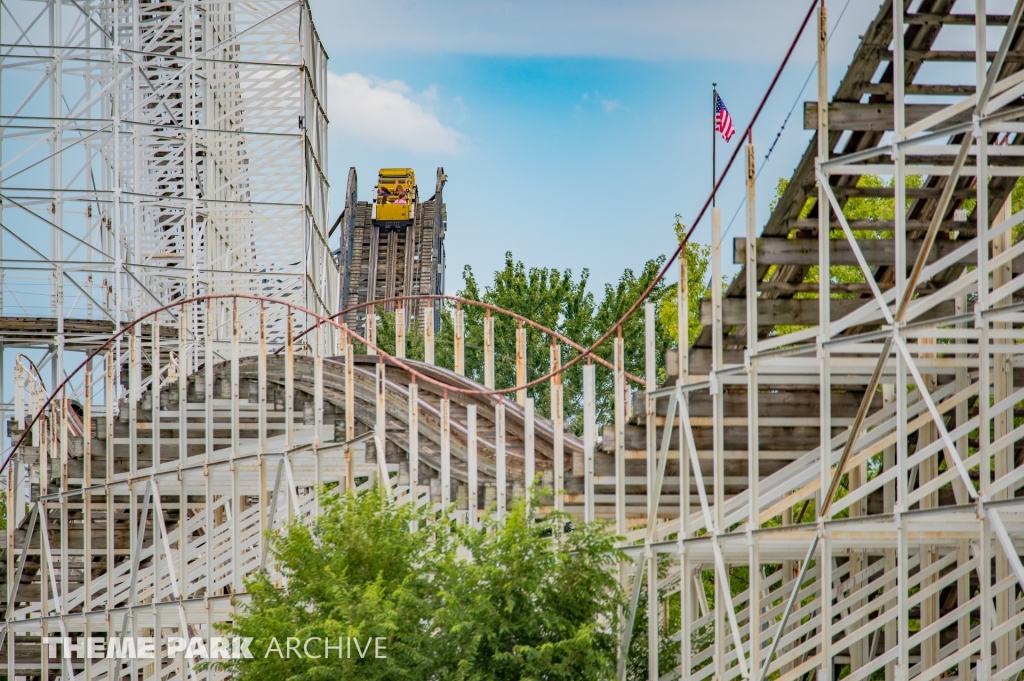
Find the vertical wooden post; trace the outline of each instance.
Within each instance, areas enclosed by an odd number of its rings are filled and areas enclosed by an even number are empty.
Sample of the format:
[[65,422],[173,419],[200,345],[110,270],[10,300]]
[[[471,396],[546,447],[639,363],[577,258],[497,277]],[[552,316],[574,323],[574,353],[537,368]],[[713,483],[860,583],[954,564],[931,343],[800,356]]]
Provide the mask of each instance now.
[[257,359],[258,369],[258,411],[259,453],[265,453],[267,449],[267,390],[268,386],[267,375],[267,343],[266,310],[261,300],[259,317],[260,321],[259,338],[259,351]]
[[433,365],[435,362],[435,339],[434,316],[432,303],[428,302],[426,305],[426,311],[424,317],[424,362]]
[[[713,482],[714,516],[716,531],[720,531],[724,516],[724,425],[724,397],[720,378],[718,373],[723,367],[723,337],[722,288],[720,284],[722,280],[721,246],[721,224],[720,209],[712,208],[712,320],[713,336],[712,371],[710,379],[713,419]],[[716,629],[716,632],[724,632],[724,629]],[[724,638],[716,634],[716,640]]]
[[240,326],[238,316],[237,299],[233,299],[232,304],[232,319],[231,342],[230,371],[231,383],[230,387],[231,405],[231,428],[232,458],[237,456],[240,443],[240,403],[239,387],[240,377]]
[[495,428],[496,450],[495,460],[496,470],[496,483],[497,516],[499,520],[503,519],[506,512],[507,483],[506,478],[507,473],[506,466],[506,442],[505,415],[506,409],[503,396],[499,396],[499,401],[495,408]]
[[313,441],[315,506],[318,516],[320,511],[320,494],[323,483],[323,458],[319,450],[322,443],[322,434],[324,423],[324,362],[325,346],[327,339],[328,326],[318,326],[314,334],[314,428]]
[[595,518],[594,481],[594,452],[596,444],[596,411],[595,388],[595,367],[589,363],[584,366],[582,371],[583,379],[584,423],[584,460],[585,522],[592,522]]
[[406,357],[406,339],[405,316],[404,309],[401,301],[399,301],[395,314],[395,329],[396,351],[395,356],[401,359]]
[[687,251],[684,243],[679,256],[679,279],[677,287],[677,399],[687,405],[685,412],[680,408],[679,467],[679,504],[680,529],[678,533],[678,547],[680,570],[680,639],[682,671],[683,678],[687,678],[692,672],[692,651],[691,632],[693,627],[696,600],[698,595],[694,591],[690,561],[686,553],[685,541],[690,535],[690,456],[682,430],[684,418],[688,418],[688,392],[680,390],[688,379],[689,359],[689,297]]
[[527,398],[525,407],[524,426],[524,473],[525,492],[528,503],[532,499],[531,489],[536,480],[535,437],[535,405],[534,398]]
[[377,328],[376,311],[375,306],[371,305],[366,308],[365,327],[365,338],[367,342],[366,349],[366,354],[371,355],[377,355],[376,351],[374,347],[377,345],[376,328]]
[[[645,363],[646,383],[645,406],[647,436],[647,474],[648,536],[651,541],[657,541],[657,533],[650,530],[658,524],[658,505],[656,501],[658,497],[657,463],[658,453],[656,437],[657,427],[656,400],[651,394],[657,387],[655,308],[654,303],[646,302],[645,307]],[[658,554],[648,545],[646,551],[648,596],[647,628],[648,642],[648,666],[651,678],[658,679],[659,652],[658,609],[659,605],[658,582]],[[671,424],[666,422],[664,428],[672,428]]]
[[457,302],[454,318],[454,371],[458,374],[465,375],[465,341],[464,312]]
[[[349,337],[345,350],[345,440],[350,441],[355,438],[354,431],[355,423],[354,404],[355,400],[354,395],[355,388],[354,381],[354,344]],[[355,468],[354,453],[351,446],[345,447],[346,476],[347,489],[351,492],[355,490]]]
[[[129,357],[128,378],[129,384],[127,404],[129,419],[129,468],[133,478],[138,470],[138,432],[137,425],[139,388],[140,384],[141,362],[138,337],[138,326],[133,326],[129,333]],[[45,490],[46,481],[42,481]]]
[[[241,551],[242,495],[240,495],[239,468],[235,461],[239,453],[240,439],[240,396],[239,392],[240,372],[239,360],[240,350],[240,325],[238,316],[237,299],[233,299],[232,304],[230,365],[231,435],[232,444],[230,457],[231,489],[231,529],[232,581],[231,585],[232,593],[240,593],[242,589]],[[186,553],[182,551],[179,558],[186,561]]]
[[[712,208],[712,340],[713,348],[712,371],[710,375],[710,393],[712,401],[713,492],[714,505],[713,528],[708,528],[708,534],[716,534],[721,531],[724,520],[724,398],[719,372],[723,369],[723,324],[722,301],[721,224],[720,209]],[[726,662],[726,649],[725,608],[720,605],[725,603],[727,586],[717,570],[715,575],[714,644],[714,659],[716,674],[721,678],[725,678]]]
[[[527,375],[527,330],[520,321],[516,336],[516,353],[515,357],[516,365],[516,385],[520,386],[525,384],[528,380]],[[516,392],[517,403],[521,406],[526,406],[527,391],[524,387]]]
[[376,457],[380,479],[380,484],[384,490],[387,497],[391,498],[391,485],[386,463],[386,370],[382,356],[376,365],[376,403],[375,438]]
[[625,430],[628,408],[626,404],[624,360],[624,342],[620,326],[614,339],[613,352],[614,415],[615,443],[615,493],[616,515],[616,535],[625,536],[626,530],[625,483],[626,467]]
[[478,508],[478,458],[477,441],[477,407],[473,404],[466,406],[467,414],[467,455],[468,477],[468,521],[471,527],[478,527],[479,523]]
[[563,493],[565,486],[564,432],[564,406],[561,368],[561,348],[556,339],[552,338],[550,353],[550,370],[553,375],[550,382],[551,415],[553,431],[553,492],[555,509],[561,511],[564,507]]
[[[61,558],[60,573],[60,614],[68,613],[69,603],[68,599],[71,567],[69,561],[65,559],[68,555],[69,545],[68,535],[69,513],[67,498],[62,496],[59,503],[60,511],[60,554]],[[61,390],[60,409],[60,458],[61,462],[60,483],[60,491],[65,494],[68,492],[69,474],[69,442],[68,411],[70,407],[65,387]]]
[[[290,450],[294,445],[294,331],[291,310],[288,309],[285,366],[285,421],[286,445]],[[206,397],[210,401],[210,394]]]
[[446,394],[440,404],[441,452],[441,508],[446,509],[451,503],[451,438],[450,415],[450,401]]
[[[92,413],[91,409],[92,393],[91,383],[92,377],[92,361],[90,358],[85,367],[83,393],[83,480],[85,489],[90,489],[92,485],[92,472],[91,425]],[[83,611],[87,613],[93,609],[92,574],[92,532],[93,526],[92,511],[93,493],[85,493],[83,497],[83,517],[84,529],[83,542],[84,568],[83,573],[85,596]],[[14,547],[13,542],[6,545]],[[8,486],[8,491],[15,488]],[[9,520],[8,525],[14,524]],[[12,549],[9,553],[14,554]]]
[[151,331],[152,329],[151,348],[152,353],[151,368],[151,432],[154,469],[158,471],[162,467],[161,446],[161,407],[160,403],[161,391],[161,359],[159,313],[155,313],[152,318]]
[[417,504],[418,496],[419,475],[418,426],[419,409],[418,404],[418,386],[413,375],[408,386],[408,426],[410,490],[413,502]]
[[[759,527],[759,393],[756,358],[758,335],[757,306],[756,211],[756,197],[755,188],[756,172],[754,146],[750,138],[747,145],[746,218],[747,247],[745,269],[746,274],[747,340],[746,362],[747,368],[748,490],[749,499],[748,514],[748,526],[756,531]],[[752,534],[748,549],[749,581],[750,586],[748,607],[750,615],[749,637],[750,643],[750,669],[756,671],[760,669],[760,653],[761,631],[760,625],[761,599],[759,552],[758,538]]]
[[645,339],[644,349],[645,363],[645,380],[644,411],[646,422],[646,465],[647,479],[648,521],[649,525],[657,524],[657,509],[653,507],[657,473],[657,444],[656,440],[657,426],[656,404],[651,394],[657,387],[655,347],[655,308],[653,303],[647,302],[644,307]]
[[494,321],[489,309],[485,312],[484,325],[484,383],[487,388],[493,390],[495,387],[495,352]]

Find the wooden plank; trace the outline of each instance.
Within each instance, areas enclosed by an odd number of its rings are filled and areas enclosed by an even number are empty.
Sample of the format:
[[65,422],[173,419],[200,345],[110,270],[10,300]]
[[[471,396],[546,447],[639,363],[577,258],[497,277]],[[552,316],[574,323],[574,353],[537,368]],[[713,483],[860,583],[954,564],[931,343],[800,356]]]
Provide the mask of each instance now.
[[[833,187],[833,191],[837,197],[894,198],[894,187],[871,187],[842,185]],[[908,199],[923,199],[938,198],[942,192],[942,187],[906,187],[905,192]],[[977,190],[973,187],[954,188],[953,199],[975,198]]]
[[[907,84],[905,88],[905,95],[950,96],[969,96],[975,94],[976,88],[973,84],[950,85],[934,84]],[[892,83],[874,83],[864,87],[865,93],[872,94],[891,95],[893,91]]]
[[[816,239],[797,239],[763,238],[757,240],[757,256],[759,263],[767,265],[787,265],[810,266],[818,264],[818,243]],[[894,242],[890,239],[863,239],[858,241],[858,245],[869,266],[892,266],[894,262]],[[848,240],[833,239],[830,243],[831,265],[858,265]],[[963,245],[961,241],[939,240],[935,241],[928,258],[928,263],[932,263],[949,254]],[[746,245],[744,237],[736,237],[734,241],[733,264],[743,264]],[[908,272],[920,251],[921,241],[909,240],[907,250]],[[1012,260],[1012,271],[1015,275],[1024,273],[1024,254]],[[978,258],[972,251],[959,259],[955,265],[975,265]],[[832,290],[842,290],[841,286]]]
[[[818,240],[814,239],[759,238],[756,245],[758,264],[813,266],[818,264]],[[857,244],[869,266],[892,266],[894,262],[894,241],[890,239],[860,239]],[[858,265],[857,260],[848,241],[844,239],[831,239],[830,244],[830,261],[832,265]],[[963,246],[962,242],[939,239],[935,241],[928,258],[930,264]],[[736,237],[733,241],[733,264],[743,264],[745,260],[746,237]],[[907,245],[908,272],[920,252],[921,242],[916,240],[908,240]],[[959,260],[957,264],[977,264],[977,255],[972,251]]]
[[[843,130],[885,132],[892,129],[894,118],[893,103],[884,103],[834,102],[829,104],[829,129],[838,131]],[[906,125],[911,125],[946,108],[948,105],[932,104],[905,104]],[[804,130],[817,130],[817,101],[804,102]],[[971,121],[972,110],[968,110],[952,117],[943,123],[944,126]]]
[[[906,49],[905,54],[907,61],[959,62],[975,62],[976,55],[974,51],[960,50],[922,50]],[[1017,51],[1008,51],[1005,57],[1005,63],[1019,63],[1024,62],[1024,53]],[[987,61],[991,62],[996,53],[993,49],[987,52]],[[888,59],[892,60],[892,52],[888,51]]]
[[[895,231],[895,220],[869,220],[851,220],[847,222],[853,231]],[[938,227],[940,232],[954,232],[969,231],[973,236],[976,223],[973,218],[969,221],[943,220]],[[816,218],[795,218],[789,220],[787,224],[792,230],[805,230],[817,232],[818,222]],[[931,221],[921,219],[907,219],[906,223],[907,231],[912,232],[916,231],[925,232],[929,227]],[[833,230],[841,230],[841,224],[837,219],[833,219],[830,224]]]
[[[758,299],[758,322],[760,326],[793,325],[814,325],[818,323],[818,299],[787,299],[783,298],[765,299]],[[730,299],[723,300],[723,321],[726,326],[744,325],[746,321],[745,315],[746,305],[745,299]],[[831,299],[831,318],[836,321],[866,304],[878,305],[868,298]],[[916,319],[920,320],[937,318],[954,314],[952,301],[947,301],[938,305],[927,313]],[[709,300],[701,300],[701,324],[711,325],[711,304]]]
[[[808,390],[791,389],[783,391],[758,392],[759,418],[782,418],[805,417],[818,414],[820,407],[818,390]],[[863,393],[858,391],[842,392],[832,392],[832,410],[834,418],[852,418],[858,410]],[[724,418],[747,417],[747,391],[729,388],[723,391]],[[712,417],[712,398],[708,392],[690,392],[688,410],[691,417]],[[633,396],[633,410],[638,424],[646,424],[646,417],[643,412],[645,396],[644,392],[635,392]],[[666,352],[666,372],[675,377],[675,367],[678,360],[675,348]],[[666,416],[668,400],[656,400],[656,415],[662,417]],[[872,411],[883,406],[880,393],[872,402]]]
[[[907,24],[924,25],[957,25],[974,26],[976,21],[976,14],[946,14],[924,13],[908,13],[905,20]],[[986,22],[988,26],[1006,26],[1009,21],[1009,15],[986,15]]]

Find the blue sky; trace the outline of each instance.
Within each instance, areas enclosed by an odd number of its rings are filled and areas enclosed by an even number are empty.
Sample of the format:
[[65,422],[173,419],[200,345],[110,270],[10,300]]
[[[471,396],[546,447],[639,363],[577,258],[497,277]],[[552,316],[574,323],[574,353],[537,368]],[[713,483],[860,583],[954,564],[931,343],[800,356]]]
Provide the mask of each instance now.
[[[740,131],[746,126],[809,5],[807,0],[543,0],[401,0],[385,6],[365,0],[312,1],[314,21],[329,53],[330,179],[333,188],[332,219],[340,211],[347,169],[355,165],[360,176],[360,199],[369,198],[378,167],[414,166],[423,195],[430,196],[436,166],[446,167],[448,290],[460,287],[462,266],[469,263],[487,281],[508,250],[528,265],[590,270],[595,289],[673,247],[672,223],[675,212],[691,222],[710,190],[711,82],[716,81]],[[814,66],[813,20],[753,133],[760,162]],[[829,5],[830,24],[839,22],[830,46],[830,78],[833,88],[879,5],[873,0],[833,0]],[[758,220],[764,222],[777,179],[790,174],[809,140],[798,105],[758,182]],[[742,199],[742,173],[733,172],[718,200],[727,224]],[[738,141],[719,143],[719,168]],[[704,220],[695,235],[700,242],[709,242],[710,220]],[[814,77],[799,101],[815,99]],[[741,235],[742,215],[728,237]]]

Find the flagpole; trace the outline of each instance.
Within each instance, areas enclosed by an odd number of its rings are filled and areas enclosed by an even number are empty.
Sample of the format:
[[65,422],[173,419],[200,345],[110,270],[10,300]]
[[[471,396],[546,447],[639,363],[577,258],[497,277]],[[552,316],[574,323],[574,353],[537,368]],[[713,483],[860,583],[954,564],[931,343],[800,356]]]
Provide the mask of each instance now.
[[717,108],[717,82],[713,82],[712,133],[713,148],[712,159],[712,207],[716,206],[716,194],[715,187],[717,178],[716,173],[716,151],[717,143],[716,134]]

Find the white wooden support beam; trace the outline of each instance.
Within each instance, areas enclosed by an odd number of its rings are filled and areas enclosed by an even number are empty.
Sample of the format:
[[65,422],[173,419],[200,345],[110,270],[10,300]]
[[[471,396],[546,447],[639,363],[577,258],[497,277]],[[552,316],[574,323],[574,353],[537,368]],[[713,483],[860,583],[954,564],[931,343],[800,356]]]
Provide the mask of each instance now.
[[582,370],[583,382],[584,421],[583,425],[584,435],[584,478],[585,500],[584,518],[587,523],[595,520],[594,478],[594,455],[596,443],[596,409],[595,386],[595,366],[589,363],[584,365]]
[[996,507],[987,507],[985,512],[991,524],[993,532],[1001,545],[1012,570],[1018,581],[1022,589],[1024,589],[1024,567],[1018,554],[1018,550],[1014,544],[1012,539],[1009,535]]
[[973,498],[977,498],[977,494],[963,460],[945,425],[944,419],[938,410],[924,380],[917,367],[903,338],[899,335],[894,335],[896,344],[906,363],[907,368],[911,373],[920,395],[932,416],[934,425],[938,430],[946,448],[967,488],[968,494]]
[[535,407],[534,398],[530,397],[526,401],[524,420],[524,481],[526,498],[529,503],[532,497],[532,488],[536,482],[536,455],[535,432]]
[[[319,328],[314,333],[314,396],[314,450],[321,445],[320,439],[324,421],[324,361],[326,337],[325,328]],[[319,464],[318,466],[318,484],[319,482]]]
[[565,470],[564,447],[564,405],[561,368],[561,346],[553,337],[550,349],[550,371],[553,375],[550,382],[550,393],[551,405],[550,410],[553,432],[553,485],[554,505],[556,510],[560,511],[564,509]]
[[[345,348],[345,362],[344,366],[345,388],[345,437],[347,442],[353,440],[355,436],[355,393],[354,366],[354,345],[350,337]],[[346,447],[344,454],[346,466],[346,483],[348,491],[355,492],[355,468],[354,453],[351,447]]]
[[619,681],[627,681],[627,668],[626,664],[631,643],[633,627],[638,608],[645,563],[644,554],[639,554],[636,558],[636,562],[628,608],[624,619],[617,659],[617,677]]
[[454,315],[454,371],[460,375],[465,375],[465,333],[464,312],[458,303]]
[[400,300],[395,311],[395,343],[396,349],[395,356],[400,359],[406,358],[406,334],[405,313],[403,305]]
[[498,520],[503,519],[507,511],[507,483],[506,440],[506,408],[504,402],[504,397],[500,396],[495,408],[495,430],[496,450],[495,455],[496,477],[495,483],[496,488],[497,511],[496,516]]
[[129,333],[129,357],[128,378],[129,382],[127,402],[129,426],[129,470],[134,477],[138,470],[138,435],[137,431],[138,415],[138,405],[141,369],[141,361],[137,328],[133,326]]
[[626,521],[626,502],[625,495],[626,461],[625,432],[627,418],[627,387],[625,379],[625,368],[624,341],[620,328],[613,342],[613,378],[614,400],[613,399],[615,438],[615,493],[616,535],[625,536],[627,530]]
[[259,315],[259,351],[257,359],[258,371],[258,422],[259,452],[266,452],[267,448],[267,340],[266,312],[261,300]]
[[490,308],[485,311],[484,326],[484,384],[487,389],[493,390],[495,387],[495,351],[494,320],[490,312]]
[[[91,444],[92,416],[92,358],[86,362],[84,373],[82,407],[83,439],[83,479],[84,487],[87,491],[93,486],[92,471],[92,448]],[[92,565],[93,551],[92,540],[93,520],[92,513],[93,495],[90,491],[83,494],[83,523],[84,527],[83,542],[83,563],[88,566]],[[84,599],[83,610],[87,613],[93,609],[93,600],[92,569],[83,570]],[[6,545],[13,547],[13,542]],[[8,486],[8,491],[14,488]],[[7,552],[13,554],[13,550]]]
[[[835,211],[840,224],[858,264],[887,323],[892,324],[893,318],[888,306],[878,286],[873,273],[864,256],[849,224],[830,186],[823,176],[819,172],[819,186],[822,192]],[[824,259],[829,258],[831,249],[830,239],[824,240],[819,237],[819,251],[825,255],[819,256]],[[819,313],[819,319],[825,319],[823,315],[828,305],[822,305],[822,309]],[[831,284],[828,280],[822,279],[822,281]],[[831,291],[829,291],[829,301],[831,298]]]
[[[516,334],[516,348],[515,352],[516,372],[516,385],[521,386],[526,384],[528,380],[527,373],[527,330],[520,321]],[[516,391],[516,397],[517,403],[521,406],[525,406],[527,395],[527,390],[523,388]]]
[[232,450],[231,457],[234,458],[237,454],[241,444],[240,433],[240,346],[240,324],[238,316],[237,300],[232,300],[232,316],[230,368],[231,430],[231,444]]
[[413,503],[418,503],[419,491],[419,409],[418,386],[413,375],[408,387],[408,444],[410,487],[411,498]]
[[[655,487],[657,452],[656,432],[657,426],[657,418],[655,401],[651,394],[657,387],[656,362],[655,348],[656,344],[655,307],[653,303],[647,302],[644,307],[644,347],[645,369],[645,396],[644,400],[646,440],[646,467],[647,475],[648,503],[653,497]],[[649,531],[657,522],[657,509],[649,506],[647,519]]]
[[366,355],[376,355],[377,336],[376,331],[377,327],[376,310],[375,306],[371,305],[366,308],[365,325]]
[[[154,467],[157,471],[162,468],[161,443],[161,377],[160,316],[158,312],[151,317],[152,330],[151,345],[151,420],[152,428],[151,432]],[[85,420],[83,424],[88,425],[89,421]],[[87,433],[84,441],[88,441]]]
[[392,487],[387,468],[386,455],[386,377],[385,366],[382,355],[376,366],[376,387],[375,394],[376,412],[374,438],[379,479],[379,483],[388,499],[392,499]]
[[[753,531],[759,529],[760,496],[759,492],[760,474],[759,403],[758,361],[756,357],[758,344],[757,307],[757,253],[754,241],[757,234],[756,205],[756,170],[754,146],[751,133],[747,143],[746,184],[746,227],[747,243],[745,268],[746,280],[747,324],[747,344],[745,361],[747,372],[747,387],[748,509],[747,513],[748,543],[748,581],[749,585],[748,616],[748,629],[749,667],[754,672],[760,668],[761,636],[762,632],[760,623],[761,605],[759,538]],[[682,470],[684,463],[682,455],[679,463]],[[681,474],[681,478],[685,483],[686,476]],[[689,640],[684,638],[685,645],[689,645]],[[681,499],[689,495],[680,493]]]
[[[205,337],[204,350],[204,393],[205,407],[204,411],[205,457],[207,461],[214,450],[214,369],[215,357],[212,333],[207,333]],[[212,331],[213,317],[211,299],[206,300],[206,322],[208,329]],[[289,325],[289,343],[291,338],[291,331]]]
[[441,508],[443,512],[452,504],[451,495],[451,438],[450,401],[446,395],[440,402],[440,416],[441,478]]
[[471,527],[479,527],[478,496],[478,490],[479,484],[478,475],[477,407],[474,403],[466,406],[467,416],[467,455],[468,481],[468,521]]
[[[314,489],[316,512],[319,516],[321,489],[324,483],[323,475],[324,459],[319,450],[322,444],[321,435],[324,424],[324,358],[328,327],[319,325],[314,332],[314,393],[313,398],[314,406],[314,430],[312,446],[314,459]],[[240,501],[236,496],[233,501]]]
[[713,487],[713,496],[716,519],[715,526],[722,527],[724,514],[724,397],[718,372],[724,368],[723,350],[722,286],[721,239],[721,220],[720,209],[712,208],[712,345],[712,372],[710,378],[710,392],[712,399]]
[[[294,403],[294,336],[293,317],[290,310],[287,316],[285,367],[285,386],[284,390],[286,447],[290,449],[294,447],[294,422],[295,418]],[[211,394],[207,394],[208,409],[212,410]],[[212,423],[207,426],[212,430]]]
[[432,304],[428,301],[425,307],[424,324],[424,362],[433,365],[435,362],[435,340],[434,313]]
[[[284,457],[278,458],[278,464],[275,476],[275,481],[271,497],[270,504],[266,511],[267,515],[264,523],[267,531],[272,532],[276,524],[277,510],[281,493],[281,489],[284,473]],[[265,550],[260,553],[260,569],[265,568],[269,552]]]

